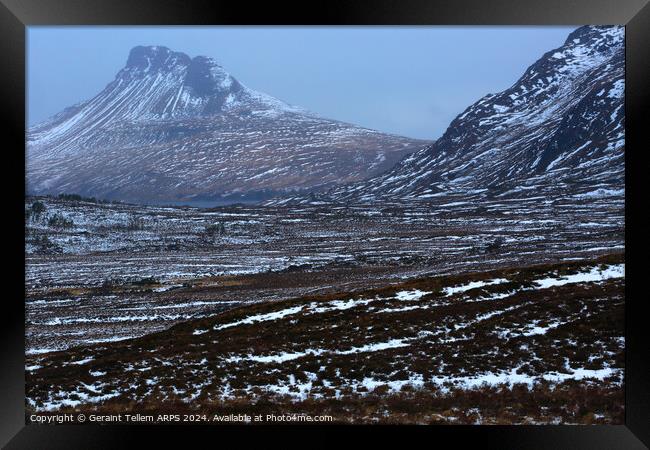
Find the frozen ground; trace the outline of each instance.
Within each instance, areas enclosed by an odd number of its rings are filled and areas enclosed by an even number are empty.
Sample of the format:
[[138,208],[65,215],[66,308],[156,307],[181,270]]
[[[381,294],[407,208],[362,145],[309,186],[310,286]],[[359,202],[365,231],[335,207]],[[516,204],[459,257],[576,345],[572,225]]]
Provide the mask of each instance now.
[[65,351],[27,357],[28,408],[40,411],[127,411],[135,405],[147,411],[231,411],[257,404],[276,413],[295,409],[333,414],[337,421],[369,422],[398,421],[410,423],[620,423],[623,417],[622,394],[624,352],[623,323],[625,265],[621,254],[594,259],[416,279],[377,289],[305,297],[246,306],[211,316],[185,321],[165,331],[135,339],[75,348]]
[[[123,339],[161,330],[181,321],[206,316],[244,304],[297,297],[308,294],[353,290],[388,284],[419,276],[448,274],[543,262],[571,260],[624,251],[624,198],[620,195],[580,198],[535,198],[484,202],[479,206],[460,197],[440,196],[425,203],[387,204],[376,206],[316,205],[292,208],[284,207],[230,206],[211,210],[202,209],[103,204],[47,198],[27,198],[26,209],[31,210],[35,201],[42,202],[46,210],[27,219],[26,270],[27,353],[40,353],[82,344]],[[49,220],[55,216],[71,222]]]

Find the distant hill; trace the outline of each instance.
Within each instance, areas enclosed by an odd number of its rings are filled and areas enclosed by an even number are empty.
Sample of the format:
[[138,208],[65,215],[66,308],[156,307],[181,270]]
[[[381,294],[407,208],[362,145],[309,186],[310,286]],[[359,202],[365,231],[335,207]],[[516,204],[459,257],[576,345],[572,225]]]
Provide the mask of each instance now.
[[125,66],[105,89],[92,99],[70,107],[48,120],[29,129],[27,139],[27,185],[29,193],[46,194],[70,193],[135,202],[172,202],[235,199],[259,199],[288,192],[329,188],[338,184],[358,181],[385,171],[406,155],[431,143],[383,133],[322,117],[244,86],[209,57],[193,57],[159,46],[132,48]]

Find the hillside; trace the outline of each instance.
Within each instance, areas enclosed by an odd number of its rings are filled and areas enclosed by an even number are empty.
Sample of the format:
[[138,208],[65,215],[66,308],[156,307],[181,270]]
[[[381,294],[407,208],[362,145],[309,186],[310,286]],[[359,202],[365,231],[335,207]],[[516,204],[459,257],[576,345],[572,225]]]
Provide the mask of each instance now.
[[[624,83],[625,64],[624,28],[615,26],[584,26],[571,33],[562,47],[546,52],[511,87],[500,93],[487,95],[469,107],[453,120],[444,134],[435,143],[406,157],[390,170],[369,180],[335,188],[315,198],[320,201],[371,202],[381,199],[427,199],[439,195],[458,194],[476,200],[488,197],[505,198],[550,195],[550,191],[572,195],[603,196],[622,194],[624,183]],[[305,203],[313,201],[314,197],[297,197],[293,202]]]

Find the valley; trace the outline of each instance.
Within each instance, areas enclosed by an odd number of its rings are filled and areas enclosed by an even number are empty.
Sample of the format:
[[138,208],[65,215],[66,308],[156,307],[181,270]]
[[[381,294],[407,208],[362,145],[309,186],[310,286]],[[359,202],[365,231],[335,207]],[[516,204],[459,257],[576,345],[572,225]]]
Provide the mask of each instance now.
[[[54,198],[30,198],[26,204],[28,211],[39,201],[46,209],[37,220],[34,216],[28,220],[26,246],[27,354],[35,354],[87,343],[128,338],[164,329],[178,322],[248,304],[271,300],[282,300],[313,293],[324,293],[386,285],[418,276],[510,267],[535,262],[554,262],[624,251],[624,197],[616,196],[595,197],[586,199],[556,198],[483,202],[479,205],[456,197],[438,198],[436,202],[404,205],[386,204],[382,206],[348,205],[329,207],[274,208],[245,205],[215,208],[210,210],[185,207],[145,207],[123,204],[102,204]],[[73,224],[68,227],[50,225],[48,217],[62,217]]]

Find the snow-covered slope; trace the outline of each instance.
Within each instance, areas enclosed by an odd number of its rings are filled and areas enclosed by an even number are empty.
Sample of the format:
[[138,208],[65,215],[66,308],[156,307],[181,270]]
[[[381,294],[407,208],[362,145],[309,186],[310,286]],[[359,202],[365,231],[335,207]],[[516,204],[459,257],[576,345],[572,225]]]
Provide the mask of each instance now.
[[387,170],[406,154],[425,146],[427,142],[390,135],[321,117],[244,86],[210,58],[200,56],[193,58],[161,46],[139,47],[132,48],[125,66],[107,86],[94,98],[68,108],[45,122],[30,128],[27,139],[28,190],[33,193],[70,193],[133,201],[173,201],[193,199],[215,199],[231,195],[251,195],[300,189],[317,189],[341,183],[357,181]]
[[427,199],[440,193],[507,196],[539,194],[549,189],[562,189],[583,193],[596,189],[624,189],[624,28],[616,26],[585,26],[572,32],[562,47],[548,52],[535,62],[513,86],[499,94],[487,94],[454,119],[442,137],[433,144],[404,158],[390,171],[366,181],[332,189],[324,198],[342,201],[372,201],[382,197]]

